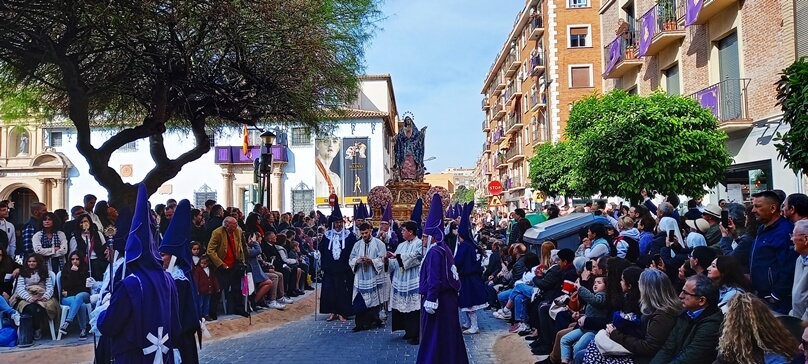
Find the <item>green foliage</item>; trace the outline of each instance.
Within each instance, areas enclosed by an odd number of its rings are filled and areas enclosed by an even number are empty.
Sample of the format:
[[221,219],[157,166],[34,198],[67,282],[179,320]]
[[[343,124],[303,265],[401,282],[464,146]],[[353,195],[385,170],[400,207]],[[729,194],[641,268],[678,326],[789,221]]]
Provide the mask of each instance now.
[[459,203],[464,204],[471,201],[474,201],[474,195],[476,191],[474,188],[468,188],[464,185],[459,185],[461,186],[456,187],[455,191],[451,199],[452,204]]
[[791,127],[785,134],[777,134],[775,147],[779,155],[779,159],[785,161],[786,166],[793,170],[795,174],[801,170],[805,171],[808,166],[808,62],[805,56],[784,70],[777,84],[777,100],[783,112],[783,122]]
[[486,196],[482,196],[484,197],[477,198],[475,205],[476,206],[484,209],[487,208],[488,204],[488,199]]
[[[83,1],[47,0],[38,1],[6,0],[0,7],[0,115],[12,120],[27,117],[27,113],[53,113],[57,117],[68,117],[77,129],[77,149],[88,161],[90,174],[113,195],[123,189],[130,196],[134,196],[135,188],[122,180],[108,164],[111,153],[132,141],[149,138],[150,152],[156,164],[143,181],[151,192],[178,173],[182,166],[201,157],[210,149],[207,131],[225,125],[268,123],[304,125],[317,132],[322,124],[341,115],[340,109],[358,96],[359,76],[364,67],[364,48],[375,30],[375,23],[381,18],[377,0],[262,1],[196,0]],[[163,133],[169,128],[183,128],[191,132],[197,146],[173,159],[168,158],[163,143]],[[118,126],[122,130],[97,147],[89,143],[90,128]]]
[[664,192],[672,192],[692,196],[702,196],[706,186],[714,186],[722,177],[731,160],[725,145],[726,134],[718,130],[716,118],[692,99],[680,96],[669,96],[659,91],[645,97],[628,94],[620,89],[601,96],[589,96],[575,103],[568,119],[566,134],[569,140],[554,146],[540,146],[530,165],[530,174],[534,188],[550,195],[558,194],[584,196],[599,194],[611,196],[637,197],[642,188]]
[[576,166],[579,160],[581,151],[577,144],[570,141],[563,141],[554,145],[549,143],[542,144],[536,147],[535,154],[529,161],[529,176],[531,180],[531,188],[543,192],[549,196],[586,194],[585,190],[581,192],[582,182]]

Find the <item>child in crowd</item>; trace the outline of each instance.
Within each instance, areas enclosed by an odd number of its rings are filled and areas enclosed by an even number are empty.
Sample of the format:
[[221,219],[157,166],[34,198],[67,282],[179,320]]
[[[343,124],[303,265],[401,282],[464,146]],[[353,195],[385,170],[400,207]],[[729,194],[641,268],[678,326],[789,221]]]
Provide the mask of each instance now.
[[212,321],[211,316],[209,315],[211,296],[220,292],[220,286],[216,276],[212,274],[208,265],[209,263],[207,255],[201,255],[199,258],[199,263],[193,269],[193,273],[200,299],[200,314],[208,321]]
[[580,340],[586,335],[592,335],[594,338],[594,332],[588,332],[583,329],[583,325],[586,318],[599,318],[604,319],[609,317],[609,311],[606,291],[607,287],[605,275],[595,277],[593,286],[591,291],[577,283],[575,285],[577,289],[580,302],[586,303],[585,314],[581,316],[575,311],[571,316],[579,322],[576,328],[561,338],[561,351],[562,363],[570,363],[573,357],[573,353],[585,348],[578,346],[579,341],[588,344],[590,340]]
[[193,262],[194,267],[195,266],[199,264],[201,252],[201,246],[200,242],[192,241],[190,247],[191,245],[191,250]]

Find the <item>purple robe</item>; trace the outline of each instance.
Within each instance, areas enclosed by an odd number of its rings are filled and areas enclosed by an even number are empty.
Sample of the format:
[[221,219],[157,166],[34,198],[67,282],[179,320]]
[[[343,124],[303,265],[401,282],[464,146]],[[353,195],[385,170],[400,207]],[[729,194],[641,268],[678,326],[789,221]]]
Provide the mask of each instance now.
[[[444,363],[449,364],[469,362],[459,320],[458,309],[458,293],[462,285],[453,271],[454,260],[451,252],[442,241],[431,247],[426,254],[420,273],[419,292],[422,296],[420,344],[416,363],[428,364],[435,363]],[[426,302],[438,302],[438,307],[433,314],[429,314],[423,307]]]
[[[149,271],[147,279],[141,272],[133,272],[116,286],[111,297],[109,308],[100,314],[98,321],[98,327],[104,337],[109,337],[111,344],[111,355],[116,363],[152,363],[159,352],[163,357],[163,363],[174,363],[173,341],[179,337],[181,328],[179,319],[178,296],[172,277],[166,272],[153,273]],[[151,353],[144,355],[144,348]],[[160,346],[161,339],[167,340]],[[167,352],[162,353],[164,346]]]
[[484,283],[482,279],[483,268],[482,265],[482,258],[473,244],[467,241],[457,242],[457,252],[455,258],[455,263],[463,289],[459,292],[459,307],[465,311],[475,311],[487,307],[487,297]]

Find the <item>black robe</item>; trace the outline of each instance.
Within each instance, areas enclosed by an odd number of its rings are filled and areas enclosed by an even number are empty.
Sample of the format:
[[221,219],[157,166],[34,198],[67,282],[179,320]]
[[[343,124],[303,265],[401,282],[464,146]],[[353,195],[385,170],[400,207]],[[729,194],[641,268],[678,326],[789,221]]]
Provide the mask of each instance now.
[[353,316],[352,299],[354,274],[348,262],[351,252],[356,241],[354,234],[350,233],[345,239],[345,246],[342,251],[338,260],[334,260],[332,252],[329,248],[330,240],[324,236],[318,246],[321,256],[321,269],[323,270],[322,285],[322,291],[320,303],[320,312],[325,313],[334,313],[346,317]]

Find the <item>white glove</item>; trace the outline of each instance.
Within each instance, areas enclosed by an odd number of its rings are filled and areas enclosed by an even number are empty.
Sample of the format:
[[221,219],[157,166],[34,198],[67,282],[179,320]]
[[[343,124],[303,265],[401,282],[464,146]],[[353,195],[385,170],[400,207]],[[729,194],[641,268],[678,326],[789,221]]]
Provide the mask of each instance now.
[[435,314],[436,311],[434,309],[428,308],[424,308],[425,311],[430,314]]
[[94,284],[96,284],[96,280],[94,278],[90,277],[88,277],[85,283],[86,287],[90,288],[93,287]]

